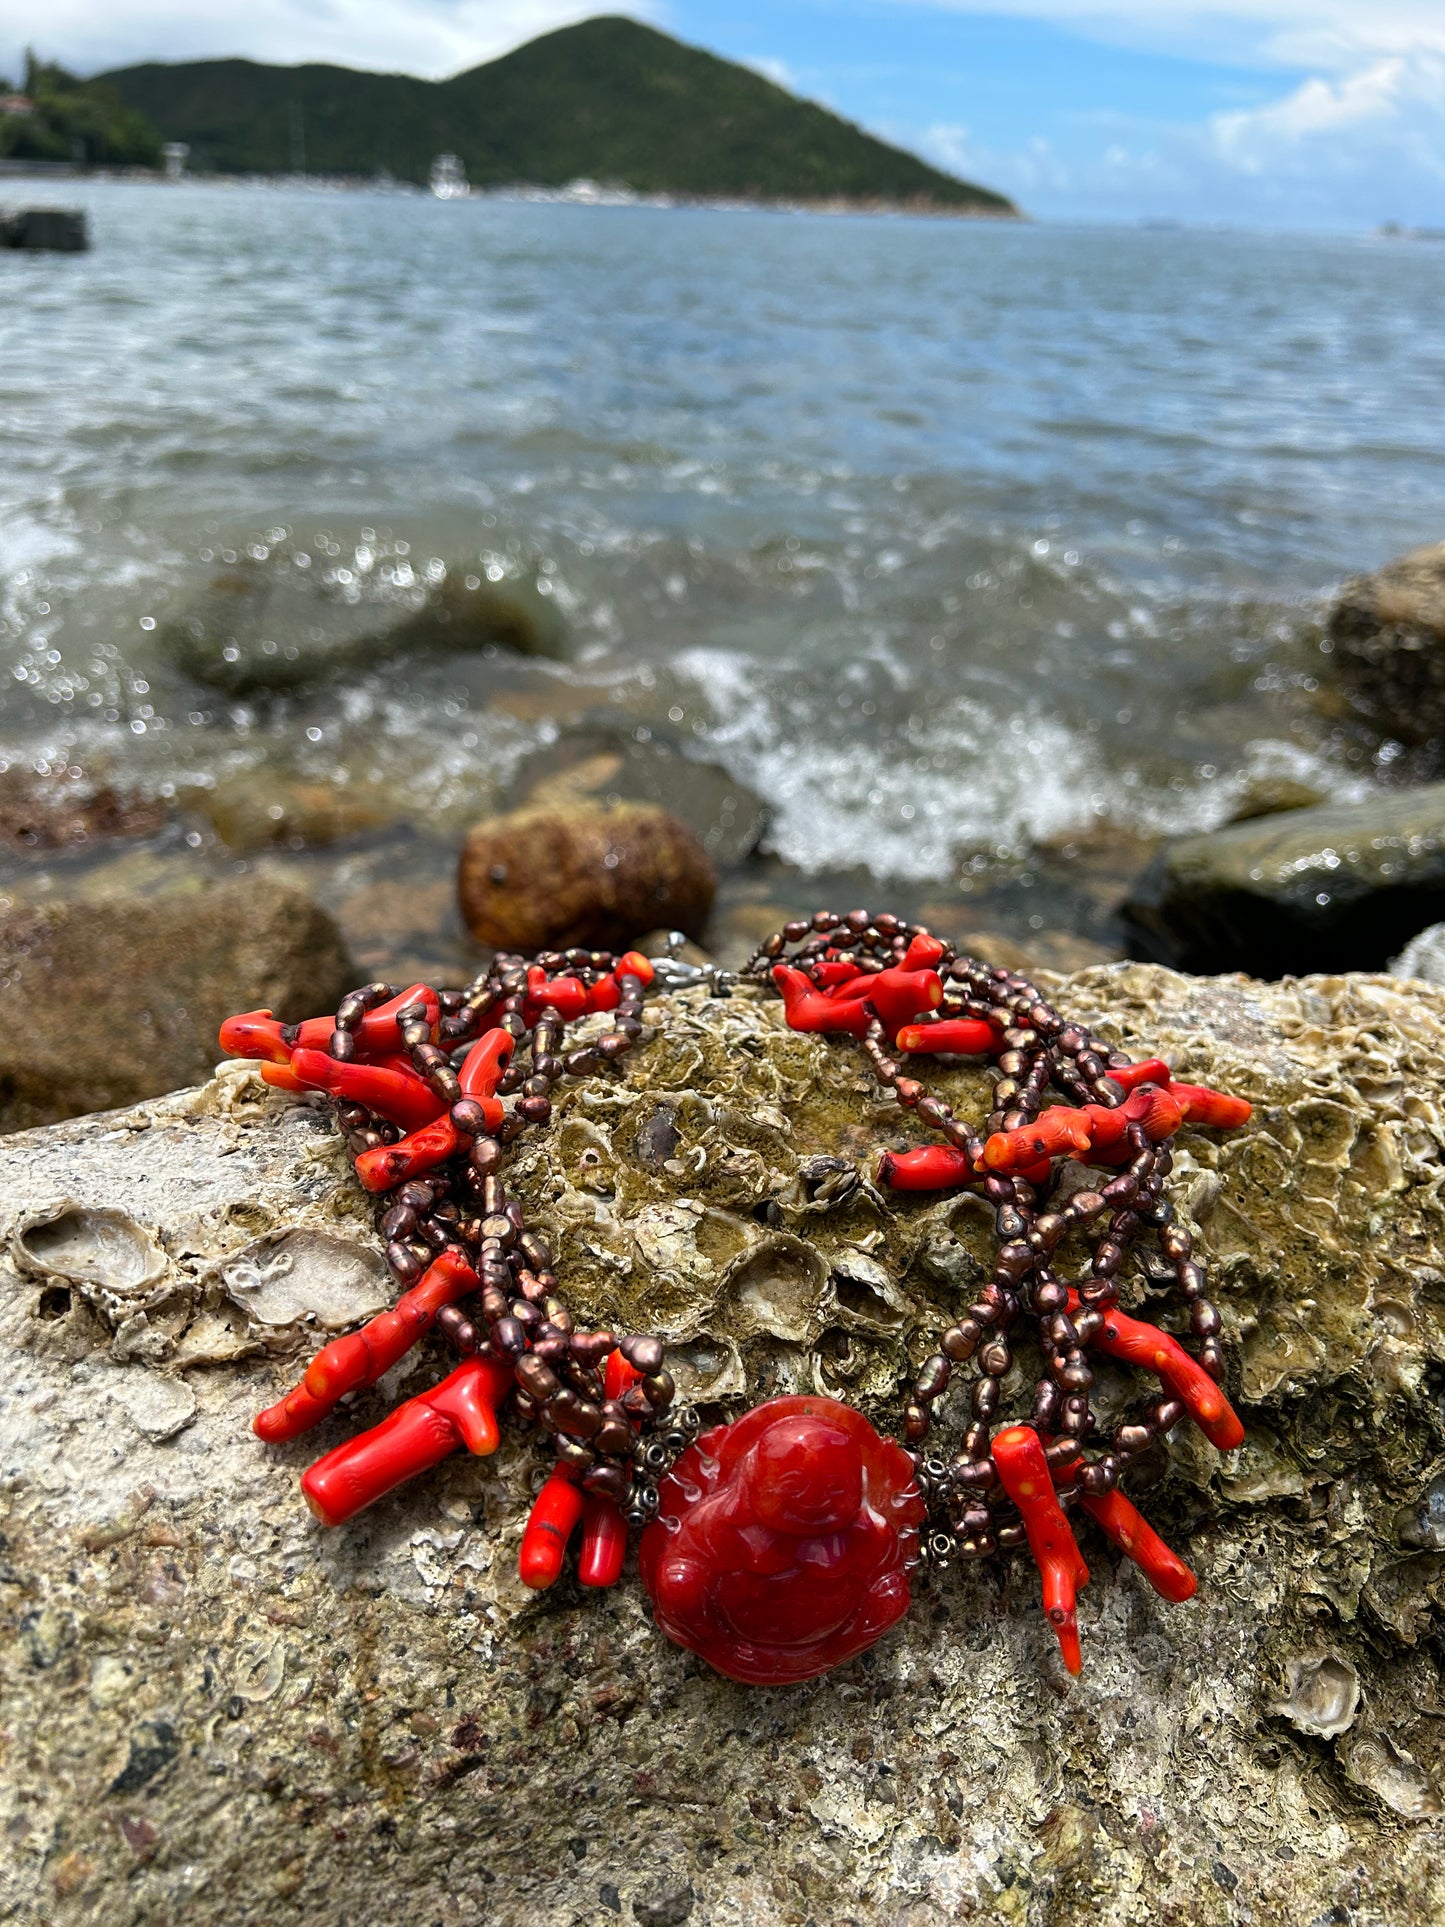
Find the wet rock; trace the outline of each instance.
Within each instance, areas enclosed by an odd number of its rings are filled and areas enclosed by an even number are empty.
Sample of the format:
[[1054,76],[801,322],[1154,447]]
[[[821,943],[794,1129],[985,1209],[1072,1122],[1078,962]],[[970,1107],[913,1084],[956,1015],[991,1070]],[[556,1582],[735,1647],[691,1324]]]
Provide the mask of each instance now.
[[1445,542],[1413,550],[1376,572],[1346,582],[1328,619],[1327,630],[1340,683],[1356,710],[1377,730],[1405,744],[1419,745],[1445,738]]
[[740,864],[757,848],[770,818],[767,804],[720,765],[687,757],[680,745],[643,726],[629,733],[596,727],[573,729],[523,762],[512,786],[510,803],[566,809],[579,801],[602,803],[643,802],[664,808],[697,835],[710,859],[722,870]]
[[1318,805],[1326,800],[1320,790],[1295,778],[1281,775],[1261,775],[1250,777],[1246,780],[1231,817],[1230,822],[1241,822]]
[[107,840],[150,835],[165,825],[170,807],[163,798],[126,797],[107,785],[97,787],[69,774],[42,776],[28,769],[0,769],[0,843],[20,853],[47,853],[84,848]]
[[0,211],[0,248],[43,251],[85,252],[90,245],[86,210],[43,206],[20,209],[6,208]]
[[358,978],[331,919],[295,887],[257,877],[135,900],[13,902],[0,915],[0,1129],[13,1129],[137,1101],[203,1078],[218,1058],[217,1029],[225,1016],[238,1009],[270,1006],[290,1019],[330,1008]]
[[1445,985],[1445,923],[1435,923],[1422,930],[1408,942],[1398,956],[1391,960],[1389,967],[1391,975],[1406,978],[1415,978],[1438,986]]
[[186,796],[190,814],[206,823],[229,849],[239,854],[274,848],[298,849],[325,846],[395,823],[406,813],[405,806],[382,785],[362,780],[344,783],[308,779],[263,765],[255,769],[228,773],[211,789],[192,791]]
[[480,823],[468,835],[459,864],[458,895],[463,919],[477,940],[497,948],[527,951],[573,945],[619,949],[662,924],[700,936],[718,884],[713,864],[694,833],[666,811],[647,804],[578,804],[562,809],[536,808],[514,812]]
[[[190,1364],[192,1335],[214,1317],[226,1265],[300,1232],[367,1243],[366,1217],[325,1114],[276,1097],[248,1065],[119,1117],[75,1120],[16,1139],[0,1212],[0,1250],[52,1206],[125,1213],[162,1250],[173,1321],[148,1361],[133,1356],[129,1303],[44,1308],[55,1279],[0,1257],[0,1527],[11,1638],[0,1646],[8,1721],[23,1734],[0,1779],[7,1900],[23,1920],[349,1923],[360,1920],[852,1920],[866,1927],[951,1927],[960,1920],[1123,1927],[1159,1920],[1375,1920],[1429,1927],[1445,1916],[1445,1737],[1437,1713],[1445,1560],[1424,1532],[1402,1545],[1398,1521],[1430,1518],[1443,1453],[1445,993],[1384,978],[1200,982],[1141,964],[1087,970],[1053,995],[1109,1039],[1256,1100],[1255,1122],[1237,1137],[1180,1136],[1172,1191],[1210,1263],[1248,1442],[1228,1463],[1183,1431],[1162,1457],[1144,1509],[1202,1578],[1196,1599],[1172,1608],[1091,1535],[1081,1680],[1063,1675],[1023,1556],[926,1578],[904,1623],[869,1655],[802,1690],[738,1688],[654,1636],[640,1588],[523,1596],[513,1570],[536,1450],[514,1432],[490,1460],[459,1455],[336,1534],[315,1526],[294,1489],[300,1466],[447,1369],[443,1352],[424,1349],[307,1441],[268,1451],[249,1434],[249,1416],[294,1381],[324,1330],[254,1328],[250,1355]],[[991,1219],[964,1197],[879,1201],[868,1184],[831,1185],[828,1159],[863,1168],[914,1128],[860,1078],[856,1054],[784,1031],[776,1007],[748,989],[724,1002],[684,993],[616,1079],[562,1090],[556,1128],[521,1140],[508,1179],[551,1243],[580,1316],[666,1331],[686,1392],[827,1389],[881,1412],[982,1277]],[[965,1068],[938,1079],[961,1113],[979,1114],[986,1082]]]
[[215,575],[189,606],[163,623],[156,638],[165,656],[194,681],[232,696],[287,692],[327,685],[388,660],[495,648],[526,655],[559,656],[565,652],[562,620],[552,601],[522,579],[496,581],[452,571],[439,581],[395,568],[368,575],[352,567],[327,567],[324,558],[309,556],[304,567],[296,550],[281,550],[261,561],[242,560]]
[[1170,842],[1134,887],[1122,913],[1137,954],[1202,971],[1244,970],[1266,978],[1304,971],[1381,968],[1424,926],[1445,914],[1445,783],[1377,795],[1362,803],[1303,808]]

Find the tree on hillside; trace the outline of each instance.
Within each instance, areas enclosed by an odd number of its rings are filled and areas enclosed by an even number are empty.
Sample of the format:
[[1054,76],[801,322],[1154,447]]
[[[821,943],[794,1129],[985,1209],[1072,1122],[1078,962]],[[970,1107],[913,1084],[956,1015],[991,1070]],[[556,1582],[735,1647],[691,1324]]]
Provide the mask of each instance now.
[[0,158],[63,161],[95,166],[160,166],[161,139],[144,115],[126,106],[112,87],[98,82],[84,82],[55,63],[44,62],[28,51],[22,93],[34,103],[34,112],[0,117]]

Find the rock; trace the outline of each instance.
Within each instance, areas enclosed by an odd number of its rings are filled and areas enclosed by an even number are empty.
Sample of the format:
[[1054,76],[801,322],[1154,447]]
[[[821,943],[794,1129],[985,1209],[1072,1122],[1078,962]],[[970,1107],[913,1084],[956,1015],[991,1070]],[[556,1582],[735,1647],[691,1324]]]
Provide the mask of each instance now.
[[1445,985],[1445,923],[1435,923],[1419,932],[1389,964],[1390,975],[1405,978],[1416,978],[1438,986]]
[[90,245],[87,214],[84,210],[53,207],[34,207],[26,209],[0,209],[0,248],[22,250],[76,252],[88,251]]
[[458,893],[463,918],[476,939],[495,948],[528,951],[572,945],[621,949],[660,924],[699,937],[718,886],[714,867],[695,834],[668,812],[649,804],[602,805],[578,803],[565,809],[531,808],[483,821],[469,833],[459,862]]
[[171,661],[195,681],[234,696],[286,692],[331,684],[393,658],[501,648],[525,655],[559,656],[565,652],[561,618],[552,601],[521,579],[492,581],[452,572],[439,582],[394,569],[366,575],[353,568],[325,568],[317,557],[303,567],[295,550],[281,549],[262,562],[243,560],[216,575],[187,609],[163,622],[156,640]]
[[[1200,982],[1138,964],[1092,969],[1053,989],[1061,1007],[1137,1053],[1159,1047],[1184,1074],[1245,1092],[1259,1107],[1247,1132],[1179,1139],[1172,1193],[1210,1261],[1248,1441],[1230,1463],[1180,1431],[1144,1504],[1201,1576],[1196,1599],[1170,1607],[1091,1535],[1082,1680],[1065,1677],[1024,1556],[927,1577],[902,1625],[870,1654],[802,1690],[738,1688],[654,1635],[640,1587],[524,1595],[514,1564],[536,1451],[513,1432],[492,1459],[455,1458],[337,1533],[323,1534],[295,1492],[301,1466],[446,1369],[440,1350],[419,1354],[307,1441],[268,1451],[248,1431],[249,1416],[294,1380],[323,1331],[263,1325],[225,1295],[221,1278],[262,1241],[311,1233],[374,1250],[366,1216],[325,1113],[270,1095],[249,1065],[120,1117],[76,1120],[12,1140],[0,1248],[51,1206],[126,1214],[165,1256],[166,1274],[120,1304],[82,1276],[58,1305],[55,1278],[0,1257],[0,1525],[9,1638],[0,1648],[11,1747],[0,1783],[0,1898],[26,1922],[171,1921],[223,1927],[278,1921],[852,1920],[866,1927],[951,1927],[960,1920],[1128,1927],[1147,1921],[1374,1921],[1429,1927],[1445,1916],[1445,1732],[1437,1715],[1445,1556],[1420,1534],[1445,1462],[1438,1392],[1444,1367],[1445,993],[1369,977]],[[966,1198],[875,1201],[861,1185],[826,1192],[801,1180],[812,1157],[858,1158],[913,1135],[896,1106],[872,1098],[855,1054],[783,1030],[776,1006],[749,989],[724,1002],[685,993],[615,1081],[561,1090],[556,1127],[523,1140],[507,1179],[548,1236],[578,1315],[664,1329],[686,1392],[725,1381],[739,1395],[806,1387],[889,1404],[938,1327],[983,1281],[992,1216]],[[949,1100],[976,1116],[986,1085],[967,1069],[938,1078]],[[215,1363],[214,1321],[230,1320],[232,1356]]]
[[667,810],[697,835],[707,854],[721,870],[737,866],[756,850],[769,821],[769,805],[718,764],[691,759],[681,748],[644,725],[631,733],[595,727],[568,730],[554,743],[526,758],[517,772],[509,800],[513,806],[545,806],[564,810],[580,800],[603,803],[646,802]]
[[1319,789],[1295,778],[1282,775],[1261,775],[1247,778],[1231,817],[1230,822],[1241,822],[1318,805],[1327,800]]
[[1352,704],[1375,728],[1407,745],[1427,744],[1445,736],[1445,542],[1414,549],[1377,572],[1344,583],[1326,626],[1341,683]]
[[135,900],[15,902],[0,914],[0,1131],[137,1102],[204,1077],[218,1058],[217,1029],[225,1016],[239,1009],[269,1006],[291,1019],[327,1010],[359,980],[332,920],[301,891],[277,881],[258,877]]
[[1445,914],[1445,783],[1377,795],[1365,802],[1304,808],[1173,840],[1135,885],[1122,913],[1137,953],[1199,971],[1242,969],[1267,978],[1290,972],[1382,967],[1421,927]]
[[32,771],[14,767],[0,770],[0,842],[17,851],[45,853],[88,846],[100,841],[153,834],[166,823],[170,807],[162,798],[126,797],[107,785],[96,787],[68,774],[42,776]]
[[324,846],[397,822],[406,808],[381,785],[363,780],[349,783],[307,779],[263,764],[255,769],[231,772],[221,777],[212,789],[190,791],[186,799],[193,813],[205,820],[230,851],[248,853],[274,847],[297,849]]

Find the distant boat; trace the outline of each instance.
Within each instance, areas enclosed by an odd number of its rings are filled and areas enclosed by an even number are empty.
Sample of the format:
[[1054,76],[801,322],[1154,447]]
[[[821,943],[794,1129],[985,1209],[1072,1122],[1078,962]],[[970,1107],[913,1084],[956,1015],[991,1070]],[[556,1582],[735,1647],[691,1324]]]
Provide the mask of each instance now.
[[435,158],[430,171],[429,184],[431,193],[438,199],[451,200],[470,197],[471,190],[459,157],[451,153],[442,153]]

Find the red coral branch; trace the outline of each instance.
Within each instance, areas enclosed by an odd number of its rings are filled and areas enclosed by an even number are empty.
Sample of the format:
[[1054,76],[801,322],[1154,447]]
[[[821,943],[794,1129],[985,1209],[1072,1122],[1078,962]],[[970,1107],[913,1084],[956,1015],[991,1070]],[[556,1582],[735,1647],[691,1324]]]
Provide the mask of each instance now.
[[621,1577],[627,1549],[627,1523],[616,1500],[601,1494],[590,1494],[584,1504],[578,1566],[578,1580],[584,1587],[606,1588],[616,1584]]
[[477,1275],[460,1251],[450,1247],[437,1258],[414,1287],[402,1295],[391,1309],[380,1314],[358,1330],[331,1341],[312,1359],[301,1385],[277,1404],[259,1414],[252,1424],[256,1435],[273,1444],[296,1436],[318,1423],[347,1392],[373,1384],[431,1329],[439,1310],[477,1288]]
[[[1244,1427],[1217,1384],[1171,1335],[1111,1307],[1089,1341],[1092,1349],[1154,1373],[1184,1406],[1206,1437],[1221,1451],[1231,1451],[1243,1443]],[[1080,1308],[1077,1295],[1071,1292],[1069,1304],[1071,1314]]]
[[1198,1582],[1193,1572],[1159,1537],[1130,1501],[1117,1488],[1104,1495],[1080,1494],[1080,1503],[1113,1543],[1141,1568],[1157,1593],[1174,1603],[1181,1603],[1194,1596]]
[[560,1574],[567,1543],[583,1515],[586,1502],[583,1494],[569,1474],[559,1470],[549,1477],[534,1502],[523,1534],[519,1555],[519,1574],[524,1584],[535,1590],[543,1590],[552,1585]]
[[445,1108],[443,1099],[414,1071],[385,1068],[356,1062],[342,1062],[317,1049],[298,1048],[291,1054],[290,1069],[303,1085],[369,1108],[409,1133],[434,1120]]
[[1089,1573],[1055,1492],[1041,1439],[1031,1426],[1010,1426],[999,1432],[991,1443],[993,1460],[1004,1489],[1019,1511],[1030,1548],[1042,1575],[1044,1612],[1056,1633],[1066,1667],[1075,1676],[1083,1670],[1077,1627],[1076,1591],[1088,1582]]
[[495,1408],[513,1384],[510,1361],[472,1357],[426,1394],[403,1403],[375,1428],[336,1447],[306,1471],[301,1482],[306,1501],[317,1518],[326,1526],[338,1526],[397,1486],[433,1466],[463,1445],[478,1456],[492,1453],[500,1440]]

